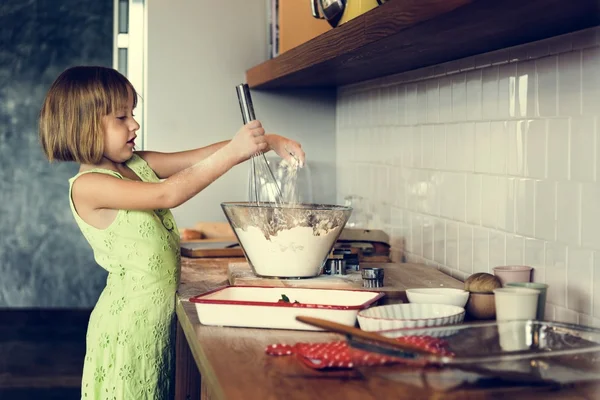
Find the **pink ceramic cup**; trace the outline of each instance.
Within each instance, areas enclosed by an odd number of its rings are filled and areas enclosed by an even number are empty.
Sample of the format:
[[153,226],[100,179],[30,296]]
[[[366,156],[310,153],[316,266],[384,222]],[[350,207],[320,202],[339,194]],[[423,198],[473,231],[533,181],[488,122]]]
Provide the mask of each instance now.
[[498,266],[493,268],[494,275],[498,277],[503,285],[507,283],[514,282],[531,282],[531,272],[533,268],[528,266],[516,266],[512,265],[510,266]]

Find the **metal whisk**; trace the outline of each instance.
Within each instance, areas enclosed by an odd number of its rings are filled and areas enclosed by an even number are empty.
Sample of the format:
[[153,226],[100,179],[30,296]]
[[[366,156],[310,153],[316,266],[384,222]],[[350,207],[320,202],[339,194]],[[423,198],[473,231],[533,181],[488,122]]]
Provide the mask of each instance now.
[[[250,194],[254,193],[254,197],[258,205],[260,205],[260,199],[258,185],[259,175],[265,176],[271,180],[270,184],[272,184],[275,188],[274,201],[277,206],[281,205],[283,201],[281,190],[269,165],[265,156],[261,151],[251,157],[250,185],[249,186]],[[237,93],[244,124],[256,119],[255,116],[249,88],[247,84],[241,84],[236,86]]]

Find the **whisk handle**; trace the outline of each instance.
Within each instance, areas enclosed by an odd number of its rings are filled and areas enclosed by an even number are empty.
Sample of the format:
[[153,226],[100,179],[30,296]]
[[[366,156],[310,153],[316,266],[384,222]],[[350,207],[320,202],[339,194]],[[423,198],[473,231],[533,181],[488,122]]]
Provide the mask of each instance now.
[[252,100],[249,88],[247,84],[241,84],[236,86],[236,90],[240,106],[240,108],[244,125],[251,121],[255,120],[255,117]]

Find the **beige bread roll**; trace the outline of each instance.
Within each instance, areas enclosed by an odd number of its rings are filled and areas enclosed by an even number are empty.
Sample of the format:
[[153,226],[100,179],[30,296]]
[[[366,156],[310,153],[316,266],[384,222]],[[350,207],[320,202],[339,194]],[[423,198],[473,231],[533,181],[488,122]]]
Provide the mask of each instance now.
[[203,233],[197,230],[184,228],[180,230],[180,234],[181,240],[185,241],[188,240],[194,240],[203,239],[204,237]]
[[493,293],[494,289],[502,287],[501,281],[494,275],[487,273],[475,273],[468,277],[464,282],[465,286],[465,290],[474,293]]

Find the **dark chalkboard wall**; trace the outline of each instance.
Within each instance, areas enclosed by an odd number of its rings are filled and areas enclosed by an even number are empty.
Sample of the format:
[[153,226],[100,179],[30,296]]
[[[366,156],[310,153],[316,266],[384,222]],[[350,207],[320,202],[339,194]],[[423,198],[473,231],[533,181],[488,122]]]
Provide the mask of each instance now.
[[71,163],[49,164],[42,154],[37,137],[37,118],[45,93],[58,74],[68,67],[76,65],[112,65],[113,0],[0,0],[0,307],[92,307],[105,283],[106,274],[94,261],[91,249],[80,233],[73,219],[68,202],[68,179],[78,171],[78,165]]

